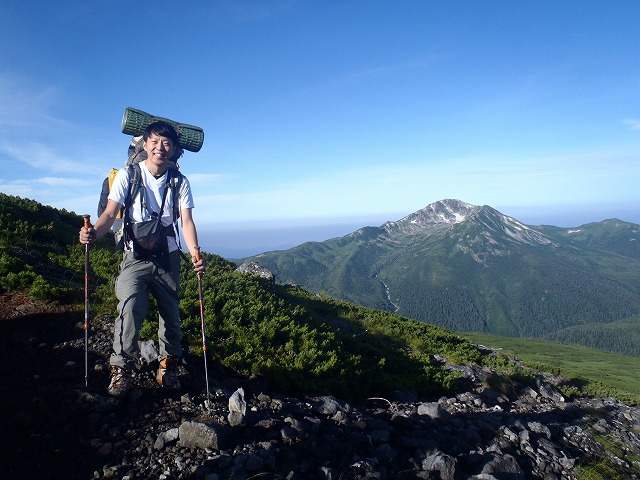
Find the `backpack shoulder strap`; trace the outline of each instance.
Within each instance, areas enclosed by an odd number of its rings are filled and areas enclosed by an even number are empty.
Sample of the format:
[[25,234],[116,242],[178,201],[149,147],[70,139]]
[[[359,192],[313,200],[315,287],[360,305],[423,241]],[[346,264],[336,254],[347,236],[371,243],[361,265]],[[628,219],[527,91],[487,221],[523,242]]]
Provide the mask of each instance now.
[[129,211],[134,199],[136,198],[142,185],[142,175],[139,164],[135,163],[126,166],[128,172],[129,180],[128,188],[123,208],[123,230],[125,243],[132,239],[131,225],[131,219]]
[[142,176],[140,166],[137,163],[126,166],[128,172],[129,180],[128,188],[123,209],[124,211],[125,223],[128,223],[129,219],[129,208],[136,197],[139,191],[142,186]]
[[180,217],[179,198],[180,191],[184,176],[177,168],[169,167],[169,181],[171,185],[172,190],[173,206],[173,215],[174,223],[176,223]]
[[131,204],[133,200],[137,195],[142,185],[142,176],[140,167],[138,163],[129,165],[127,168],[129,175],[129,186],[127,195],[125,199],[125,207],[128,208]]
[[181,187],[184,180],[184,175],[176,168],[170,167],[168,174],[168,181],[172,190],[173,223],[174,230],[176,235],[176,241],[178,246],[178,250],[183,258],[188,262],[192,261],[182,250],[180,238],[180,222],[178,221],[180,217],[180,201],[179,199]]

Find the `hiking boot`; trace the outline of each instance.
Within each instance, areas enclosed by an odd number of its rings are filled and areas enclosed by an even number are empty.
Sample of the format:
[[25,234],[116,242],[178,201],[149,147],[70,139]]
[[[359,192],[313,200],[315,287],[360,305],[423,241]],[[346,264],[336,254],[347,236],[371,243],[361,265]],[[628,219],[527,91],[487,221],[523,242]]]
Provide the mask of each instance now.
[[130,370],[117,366],[112,366],[112,374],[110,383],[108,389],[109,394],[115,397],[120,397],[125,396],[129,389],[130,389],[130,385],[132,374]]
[[181,387],[177,372],[179,360],[172,358],[166,358],[161,360],[157,373],[156,381],[164,387],[162,388],[173,390],[179,390]]

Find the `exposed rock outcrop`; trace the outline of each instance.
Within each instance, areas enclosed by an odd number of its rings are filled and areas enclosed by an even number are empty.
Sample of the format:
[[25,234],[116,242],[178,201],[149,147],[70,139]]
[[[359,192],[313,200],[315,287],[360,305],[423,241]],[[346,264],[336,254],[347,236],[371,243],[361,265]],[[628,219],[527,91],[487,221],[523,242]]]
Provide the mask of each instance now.
[[275,277],[273,273],[256,262],[247,261],[240,265],[236,270],[237,271],[246,274],[256,276],[265,280],[271,283],[275,283]]

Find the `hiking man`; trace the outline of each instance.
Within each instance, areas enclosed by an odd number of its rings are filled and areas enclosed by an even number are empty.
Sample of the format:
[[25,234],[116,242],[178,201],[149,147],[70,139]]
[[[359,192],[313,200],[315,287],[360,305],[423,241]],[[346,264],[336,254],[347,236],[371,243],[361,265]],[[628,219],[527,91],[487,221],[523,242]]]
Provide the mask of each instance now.
[[[174,227],[178,213],[181,220],[183,234],[196,272],[204,271],[204,261],[196,256],[198,243],[196,227],[192,216],[193,200],[189,181],[171,165],[175,165],[174,153],[179,149],[178,134],[171,124],[159,121],[150,124],[143,134],[143,145],[148,157],[140,164],[140,186],[134,198],[127,199],[132,168],[120,169],[114,180],[105,209],[92,228],[81,227],[79,238],[80,244],[91,244],[108,232],[123,206],[130,205],[123,214],[125,218],[125,234],[124,251],[116,286],[116,293],[119,303],[114,329],[113,352],[110,359],[112,373],[108,391],[112,396],[124,396],[130,388],[131,376],[139,356],[138,348],[139,330],[147,312],[150,292],[157,301],[159,316],[159,367],[156,379],[165,388],[178,390],[180,386],[177,370],[182,358],[181,337],[181,325],[179,313],[180,254]],[[155,235],[161,239],[156,246],[149,247],[150,243],[141,231],[142,226],[155,223]],[[175,188],[175,195],[166,193]],[[181,182],[175,182],[176,177],[182,177]],[[151,248],[145,250],[141,245]]]

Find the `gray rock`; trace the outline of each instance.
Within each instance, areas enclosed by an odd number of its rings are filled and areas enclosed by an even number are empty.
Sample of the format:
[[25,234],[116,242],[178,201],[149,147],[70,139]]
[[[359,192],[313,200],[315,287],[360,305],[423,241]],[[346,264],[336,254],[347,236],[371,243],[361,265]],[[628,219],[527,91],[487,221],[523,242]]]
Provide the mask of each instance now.
[[524,480],[525,476],[524,473],[514,457],[508,454],[494,456],[483,468],[481,474],[486,475],[491,475],[497,479],[508,478],[511,480]]
[[188,421],[182,423],[179,428],[179,437],[181,445],[188,448],[207,449],[220,450],[222,442],[225,435],[223,429],[218,425],[212,425],[199,422],[194,422]]
[[150,364],[157,360],[158,360],[158,350],[153,340],[147,340],[139,342],[139,348],[141,360],[143,363]]
[[179,428],[174,428],[160,433],[158,436],[154,445],[154,449],[159,450],[164,448],[166,444],[172,442],[176,441],[179,437]]
[[228,404],[230,412],[237,412],[243,415],[247,414],[246,413],[246,402],[244,396],[244,388],[239,388],[230,396]]
[[455,480],[456,464],[457,462],[455,458],[440,452],[438,452],[427,457],[422,463],[422,469],[431,472],[438,472],[440,480]]
[[350,412],[350,407],[347,403],[330,396],[323,396],[321,397],[317,397],[313,405],[313,410],[323,415],[327,415],[331,416],[335,415],[338,411],[342,411],[346,413]]
[[275,283],[275,277],[273,273],[256,262],[246,261],[235,270],[238,272],[258,277],[266,280],[271,283]]
[[417,411],[418,415],[422,415],[427,416],[433,419],[439,419],[444,417],[447,413],[438,402],[430,402],[426,403],[421,403],[418,407]]

